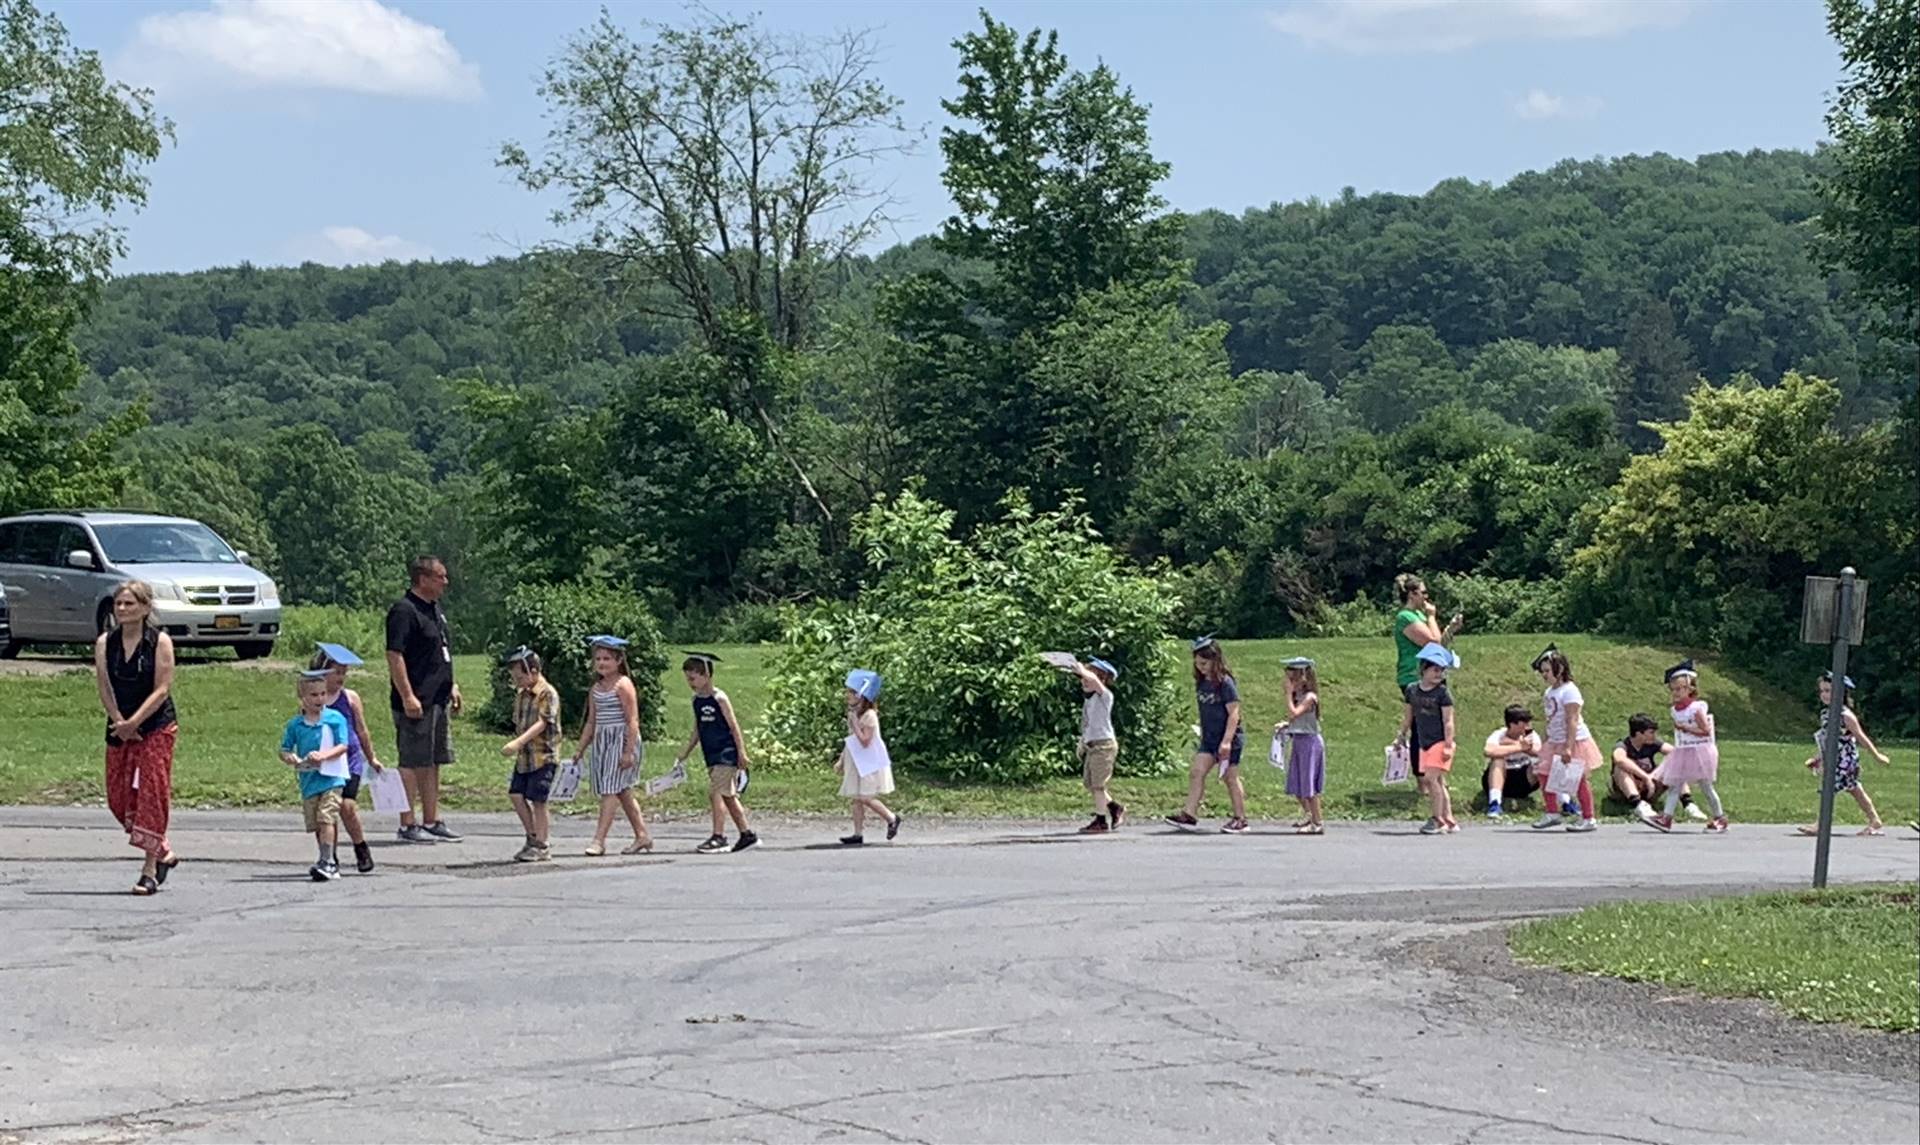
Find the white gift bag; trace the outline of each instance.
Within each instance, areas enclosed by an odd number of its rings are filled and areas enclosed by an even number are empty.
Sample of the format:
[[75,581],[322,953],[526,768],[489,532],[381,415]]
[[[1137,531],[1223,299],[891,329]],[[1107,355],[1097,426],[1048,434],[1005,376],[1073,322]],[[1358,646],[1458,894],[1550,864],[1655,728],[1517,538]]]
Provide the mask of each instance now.
[[1385,750],[1385,766],[1382,778],[1383,785],[1391,785],[1406,782],[1411,776],[1411,751],[1407,744],[1391,744]]
[[1561,757],[1556,757],[1549,772],[1546,785],[1546,790],[1566,799],[1576,798],[1581,781],[1585,778],[1586,770],[1584,764],[1577,760]]
[[1277,731],[1271,738],[1269,752],[1269,760],[1270,764],[1284,771],[1286,766],[1285,749],[1285,734]]
[[404,813],[411,809],[399,769],[388,767],[376,772],[369,768],[362,780],[371,792],[374,810],[377,814]]
[[551,786],[548,799],[549,803],[569,803],[576,797],[583,778],[583,768],[577,758],[569,758],[559,761],[555,778]]

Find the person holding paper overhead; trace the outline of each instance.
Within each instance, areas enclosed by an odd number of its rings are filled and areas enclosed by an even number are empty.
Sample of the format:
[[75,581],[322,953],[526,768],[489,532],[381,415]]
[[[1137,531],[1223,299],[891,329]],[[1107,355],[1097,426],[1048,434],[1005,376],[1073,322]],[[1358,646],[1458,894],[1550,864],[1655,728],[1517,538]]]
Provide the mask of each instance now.
[[345,718],[326,704],[329,673],[323,669],[302,671],[295,690],[302,710],[286,724],[280,747],[281,761],[297,770],[306,829],[314,834],[318,849],[317,861],[308,869],[311,881],[324,882],[339,878],[336,845],[342,790],[350,777],[347,763],[349,731]]
[[872,671],[857,669],[849,673],[846,682],[847,721],[848,735],[835,769],[843,775],[840,794],[851,801],[853,833],[839,840],[845,846],[864,845],[864,826],[868,809],[879,815],[887,824],[886,839],[895,840],[901,825],[901,817],[878,799],[895,791],[888,753],[881,735],[876,703],[882,688],[881,676]]
[[1113,777],[1118,745],[1112,719],[1114,697],[1110,687],[1119,674],[1117,668],[1105,659],[1092,658],[1083,664],[1076,659],[1062,668],[1078,677],[1084,696],[1080,740],[1077,750],[1083,769],[1083,782],[1093,802],[1094,812],[1092,820],[1078,831],[1082,834],[1099,834],[1117,830],[1125,819],[1125,807],[1113,798],[1109,789]]
[[348,670],[363,663],[362,659],[342,645],[320,642],[308,668],[327,671],[328,689],[327,706],[341,715],[347,724],[349,777],[341,792],[340,818],[352,841],[358,873],[371,873],[375,866],[358,812],[357,802],[363,781],[371,782],[368,769],[376,776],[383,770],[373,750],[359,693],[345,686]]

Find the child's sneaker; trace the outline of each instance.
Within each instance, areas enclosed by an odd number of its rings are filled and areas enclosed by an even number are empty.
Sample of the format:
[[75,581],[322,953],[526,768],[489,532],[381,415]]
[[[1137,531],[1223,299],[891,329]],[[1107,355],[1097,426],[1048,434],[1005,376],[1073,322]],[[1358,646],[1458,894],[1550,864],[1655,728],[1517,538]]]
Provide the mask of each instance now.
[[723,852],[728,850],[728,841],[724,835],[715,834],[695,848],[698,853],[709,854]]
[[1598,825],[1595,819],[1577,819],[1567,823],[1565,829],[1572,833],[1585,833],[1597,830]]
[[755,832],[748,830],[742,832],[732,847],[732,852],[740,852],[756,845],[759,841]]
[[325,882],[339,878],[339,871],[337,863],[328,862],[323,864],[318,862],[309,868],[309,876],[313,882]]
[[406,843],[433,843],[436,839],[418,824],[406,824],[399,828],[396,835],[398,841]]
[[864,845],[864,836],[859,833],[839,838],[840,844],[844,846],[860,846]]
[[1232,818],[1221,827],[1221,832],[1236,835],[1248,833],[1250,829],[1248,821],[1242,818]]
[[1562,817],[1556,813],[1544,813],[1531,825],[1533,830],[1547,830],[1562,824]]
[[1706,828],[1707,833],[1724,833],[1728,831],[1730,825],[1727,818],[1723,815],[1709,821]]
[[1685,813],[1689,819],[1697,821],[1709,821],[1709,816],[1696,804],[1689,802],[1685,808]]
[[1164,821],[1177,828],[1190,832],[1199,830],[1199,824],[1195,816],[1182,811],[1164,817]]
[[363,874],[373,872],[375,865],[369,844],[365,842],[353,843],[353,848],[356,859],[356,868],[358,872]]
[[1671,832],[1674,824],[1672,817],[1662,814],[1657,814],[1641,820],[1646,825],[1664,833]]
[[1503,805],[1496,803],[1490,803],[1487,808],[1486,813],[1486,818],[1491,821],[1499,822],[1504,820]]
[[538,861],[541,849],[534,843],[528,841],[513,857],[513,861],[523,863]]
[[1107,806],[1110,825],[1113,830],[1118,830],[1124,821],[1126,809],[1123,805],[1116,801],[1110,801]]
[[433,838],[440,841],[457,842],[462,840],[462,836],[456,833],[442,821],[437,821],[425,828],[425,832]]
[[1444,826],[1435,818],[1429,818],[1419,829],[1420,835],[1436,835],[1444,833]]
[[1107,817],[1103,815],[1095,815],[1088,824],[1079,829],[1078,833],[1084,835],[1108,833],[1110,829]]

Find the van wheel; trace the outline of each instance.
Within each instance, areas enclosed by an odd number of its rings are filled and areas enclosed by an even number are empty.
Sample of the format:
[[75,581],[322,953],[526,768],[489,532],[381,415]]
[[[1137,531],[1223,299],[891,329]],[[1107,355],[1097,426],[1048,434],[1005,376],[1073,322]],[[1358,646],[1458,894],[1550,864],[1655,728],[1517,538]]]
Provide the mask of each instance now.
[[238,643],[234,646],[236,655],[239,660],[255,660],[263,658],[269,655],[273,648],[273,641],[255,641]]
[[14,641],[0,643],[0,660],[12,660],[16,658],[24,646],[24,642]]
[[114,630],[116,624],[114,616],[112,599],[107,599],[98,606],[96,614],[96,630],[98,634],[104,635]]

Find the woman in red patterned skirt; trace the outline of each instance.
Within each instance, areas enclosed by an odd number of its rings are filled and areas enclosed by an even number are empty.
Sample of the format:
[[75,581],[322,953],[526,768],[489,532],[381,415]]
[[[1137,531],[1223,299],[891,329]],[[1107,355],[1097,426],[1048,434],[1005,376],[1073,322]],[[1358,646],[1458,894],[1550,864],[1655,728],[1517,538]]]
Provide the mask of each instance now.
[[177,729],[175,710],[170,696],[175,654],[170,636],[150,625],[153,590],[144,582],[133,579],[116,588],[112,603],[117,626],[96,640],[94,659],[100,698],[107,717],[106,784],[109,808],[128,833],[130,844],[145,853],[144,867],[132,893],[143,896],[156,894],[178,862],[166,839],[170,807],[172,759]]

